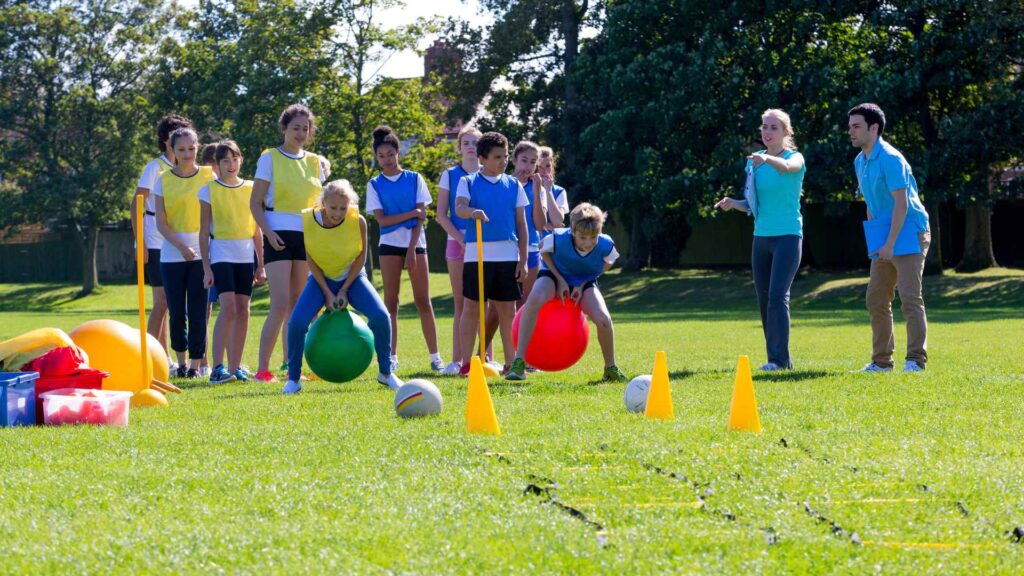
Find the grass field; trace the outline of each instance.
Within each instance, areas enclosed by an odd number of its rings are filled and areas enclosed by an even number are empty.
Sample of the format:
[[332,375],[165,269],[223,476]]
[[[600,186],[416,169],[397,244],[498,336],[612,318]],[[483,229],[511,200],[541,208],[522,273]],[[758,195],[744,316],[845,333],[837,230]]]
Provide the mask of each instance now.
[[[649,272],[628,276],[613,272],[602,281],[616,324],[619,364],[629,376],[650,372],[657,349],[668,353],[676,416],[673,422],[649,421],[624,411],[621,386],[595,383],[602,366],[595,336],[583,361],[565,373],[534,375],[526,383],[490,383],[503,437],[468,436],[462,428],[466,381],[427,375],[427,356],[410,296],[401,316],[401,377],[427,376],[440,386],[446,403],[441,417],[404,422],[393,415],[393,394],[374,382],[374,370],[345,386],[313,382],[298,397],[281,397],[279,384],[192,385],[166,409],[133,410],[128,429],[81,427],[0,429],[0,535],[3,573],[692,573],[860,573],[1019,572],[1024,563],[1024,541],[1012,531],[1024,525],[1024,360],[1024,272],[997,269],[986,273],[926,279],[931,361],[925,374],[850,375],[870,359],[870,330],[863,304],[866,274],[801,276],[793,287],[793,349],[796,371],[754,377],[764,434],[727,433],[725,429],[737,355],[748,354],[755,366],[765,361],[763,341],[749,274],[734,272]],[[115,318],[135,325],[134,286],[107,286],[100,294],[77,299],[75,285],[0,285],[0,341],[41,325],[71,329],[88,318]],[[445,276],[431,277],[444,357],[449,356],[451,301]],[[258,296],[246,361],[255,366],[256,342],[266,304],[266,291]],[[897,353],[905,343],[902,323],[897,325]]]

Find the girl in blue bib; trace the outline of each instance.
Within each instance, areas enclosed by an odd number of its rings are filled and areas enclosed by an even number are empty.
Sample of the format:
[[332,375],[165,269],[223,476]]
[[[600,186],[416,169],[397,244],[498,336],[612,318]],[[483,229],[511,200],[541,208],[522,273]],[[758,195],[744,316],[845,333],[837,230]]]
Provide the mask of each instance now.
[[464,178],[479,172],[479,162],[476,152],[476,144],[481,135],[480,131],[469,125],[460,131],[457,141],[461,162],[444,171],[441,176],[438,187],[437,221],[448,234],[446,246],[446,262],[452,289],[454,308],[452,362],[442,370],[442,375],[457,375],[461,366],[459,361],[462,357],[461,351],[459,323],[464,306],[463,287],[463,268],[465,253],[465,236],[469,222],[456,214],[455,202],[459,182]]
[[424,224],[431,199],[430,193],[422,176],[416,172],[403,170],[399,164],[401,144],[391,127],[381,125],[373,131],[373,150],[380,173],[368,182],[366,190],[366,212],[372,214],[380,227],[379,260],[383,283],[385,305],[391,317],[391,356],[392,370],[398,370],[398,316],[399,294],[403,265],[407,269],[413,290],[414,301],[420,317],[421,327],[430,356],[431,369],[440,373],[446,366],[438,352],[435,318],[429,293],[429,275]]
[[547,223],[546,218],[547,204],[544,189],[537,168],[541,148],[534,142],[525,140],[518,143],[513,150],[512,159],[514,167],[513,176],[523,187],[531,204],[527,208],[528,245],[527,274],[522,281],[522,298],[516,305],[520,306],[527,299],[537,278],[540,262],[539,251],[540,231],[544,230]]

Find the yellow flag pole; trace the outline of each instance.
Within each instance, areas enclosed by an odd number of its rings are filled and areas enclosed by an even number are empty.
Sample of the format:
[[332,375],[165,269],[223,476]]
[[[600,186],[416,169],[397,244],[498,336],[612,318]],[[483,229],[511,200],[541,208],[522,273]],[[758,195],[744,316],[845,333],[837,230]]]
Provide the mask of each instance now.
[[139,332],[142,370],[141,377],[146,389],[152,381],[151,368],[149,360],[148,343],[146,335],[145,297],[144,282],[144,253],[145,249],[143,233],[144,221],[145,197],[139,193],[136,197],[136,245],[137,279],[138,308],[139,318]]
[[480,219],[475,219],[476,231],[476,237],[478,280],[479,316],[479,353],[480,361],[482,366],[486,365],[485,350],[486,352],[485,333],[486,329],[485,324],[484,272],[483,249],[482,224]]

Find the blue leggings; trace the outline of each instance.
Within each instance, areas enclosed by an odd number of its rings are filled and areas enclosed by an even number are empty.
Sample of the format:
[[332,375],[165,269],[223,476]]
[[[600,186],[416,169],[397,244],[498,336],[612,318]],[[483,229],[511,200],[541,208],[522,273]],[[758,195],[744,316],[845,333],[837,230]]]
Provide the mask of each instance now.
[[789,349],[790,333],[790,289],[800,264],[802,249],[802,237],[795,235],[756,237],[753,238],[752,254],[752,269],[766,343],[768,361],[774,363],[783,369],[792,369],[792,363]]
[[[390,354],[391,328],[390,317],[380,297],[366,277],[365,272],[360,271],[358,278],[353,282],[348,290],[349,305],[368,318],[368,324],[374,336],[375,347],[380,374],[387,375],[391,374]],[[304,341],[311,322],[325,304],[324,296],[315,279],[310,274],[306,285],[294,307],[288,322],[288,380],[298,381],[300,377],[304,350]],[[340,289],[344,282],[327,279],[328,288],[335,293]]]

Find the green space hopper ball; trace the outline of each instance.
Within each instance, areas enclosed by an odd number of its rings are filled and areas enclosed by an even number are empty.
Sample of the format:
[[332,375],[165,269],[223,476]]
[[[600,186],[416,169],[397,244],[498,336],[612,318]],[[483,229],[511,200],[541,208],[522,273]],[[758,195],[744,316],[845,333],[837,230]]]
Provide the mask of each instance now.
[[374,343],[373,334],[363,319],[346,309],[324,313],[312,324],[305,338],[305,358],[311,370],[323,380],[335,383],[344,383],[359,377],[367,368],[373,359]]

